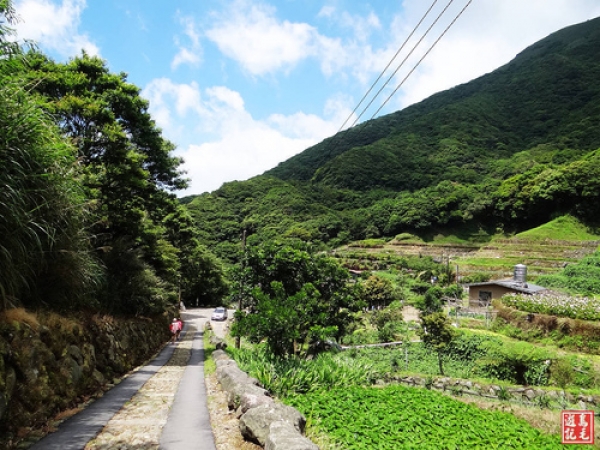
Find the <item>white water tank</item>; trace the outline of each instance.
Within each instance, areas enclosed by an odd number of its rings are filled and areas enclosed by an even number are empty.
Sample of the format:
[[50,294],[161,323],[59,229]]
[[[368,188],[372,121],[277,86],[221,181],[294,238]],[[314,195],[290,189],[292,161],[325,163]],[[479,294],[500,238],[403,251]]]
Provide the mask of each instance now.
[[527,279],[527,266],[523,264],[516,264],[514,268],[514,280],[515,282],[525,284]]

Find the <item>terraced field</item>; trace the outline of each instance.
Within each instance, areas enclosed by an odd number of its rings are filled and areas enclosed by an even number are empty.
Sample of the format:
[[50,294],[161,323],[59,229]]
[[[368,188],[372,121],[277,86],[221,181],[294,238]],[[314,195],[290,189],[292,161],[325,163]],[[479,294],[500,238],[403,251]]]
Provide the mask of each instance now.
[[560,218],[555,221],[509,238],[502,236],[491,237],[485,243],[469,242],[448,242],[442,235],[430,242],[421,241],[417,238],[411,239],[370,242],[357,242],[336,250],[336,256],[345,259],[351,266],[381,268],[396,257],[409,256],[428,256],[439,262],[447,264],[456,272],[457,265],[460,278],[478,272],[490,273],[492,279],[511,278],[515,264],[525,264],[528,268],[528,277],[533,280],[540,275],[557,272],[568,264],[577,261],[598,249],[600,245],[600,236],[592,233],[572,218]]

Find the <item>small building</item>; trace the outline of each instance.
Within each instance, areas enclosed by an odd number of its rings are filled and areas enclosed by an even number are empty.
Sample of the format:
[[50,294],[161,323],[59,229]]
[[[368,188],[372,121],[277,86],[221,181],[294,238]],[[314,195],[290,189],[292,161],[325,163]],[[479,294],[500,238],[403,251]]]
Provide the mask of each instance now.
[[546,292],[547,288],[527,282],[527,267],[522,264],[517,264],[514,269],[514,274],[513,278],[477,283],[468,284],[469,300],[469,304],[480,306],[488,306],[492,300],[500,298],[504,295],[510,293],[531,295]]

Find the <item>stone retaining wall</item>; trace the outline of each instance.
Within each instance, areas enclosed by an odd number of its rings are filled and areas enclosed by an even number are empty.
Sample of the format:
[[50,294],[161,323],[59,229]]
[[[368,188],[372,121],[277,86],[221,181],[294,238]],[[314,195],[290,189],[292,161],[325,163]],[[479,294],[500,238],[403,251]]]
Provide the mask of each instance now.
[[282,404],[271,397],[268,391],[264,389],[256,379],[250,377],[238,367],[236,362],[224,351],[225,343],[219,338],[212,336],[210,342],[218,348],[211,354],[217,366],[216,376],[223,389],[227,394],[229,408],[236,411],[239,418],[240,430],[245,439],[255,442],[262,446],[267,450],[319,450],[317,446],[304,436],[306,420],[302,414],[292,407]]
[[121,319],[99,315],[78,319],[48,315],[42,318],[25,314],[27,321],[3,319],[0,323],[0,449],[4,444],[15,440],[15,436],[26,433],[30,428],[45,425],[56,413],[75,407],[108,387],[124,374],[148,360],[169,338],[166,316],[155,319]]
[[474,382],[469,380],[455,379],[447,377],[429,377],[396,375],[390,381],[412,386],[423,387],[451,393],[455,395],[467,395],[502,400],[514,401],[538,406],[579,409],[593,409],[600,404],[600,397],[581,393],[575,394],[559,389],[541,389],[537,387],[515,386],[504,386]]

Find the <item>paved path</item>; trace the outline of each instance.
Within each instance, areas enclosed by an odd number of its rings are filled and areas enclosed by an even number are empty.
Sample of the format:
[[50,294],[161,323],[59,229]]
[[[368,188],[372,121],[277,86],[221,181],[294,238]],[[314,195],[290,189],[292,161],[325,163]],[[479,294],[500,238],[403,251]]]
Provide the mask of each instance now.
[[81,412],[61,424],[58,430],[42,439],[30,449],[37,450],[125,449],[157,449],[174,450],[183,449],[216,450],[210,424],[204,381],[202,334],[205,322],[209,319],[209,310],[190,310],[181,315],[186,324],[181,342],[176,345],[167,345],[155,359],[129,376]]
[[[204,363],[203,335],[201,331],[196,331],[193,337],[192,352],[180,384],[166,424],[163,430],[160,442],[160,449],[169,450],[181,450],[192,449],[215,450],[215,445],[207,406],[206,387],[204,381]],[[191,311],[183,314],[187,324],[191,319],[199,325],[199,314]]]

